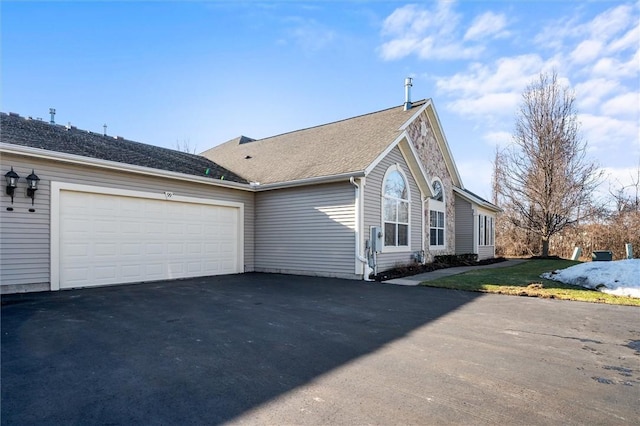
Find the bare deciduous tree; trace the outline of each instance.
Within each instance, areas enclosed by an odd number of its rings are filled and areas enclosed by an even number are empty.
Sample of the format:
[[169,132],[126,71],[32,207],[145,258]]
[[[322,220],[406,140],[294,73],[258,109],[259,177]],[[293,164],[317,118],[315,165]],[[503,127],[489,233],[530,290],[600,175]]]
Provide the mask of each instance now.
[[515,226],[538,236],[542,245],[541,256],[549,256],[549,239],[569,225],[575,223],[587,214],[592,194],[599,182],[601,174],[596,165],[586,159],[586,142],[580,140],[574,94],[570,89],[561,86],[555,72],[550,75],[542,72],[538,79],[528,86],[524,92],[516,121],[512,144],[497,154],[496,159],[499,169],[495,172],[497,193],[505,208],[504,218]]
[[182,141],[178,140],[176,142],[176,150],[187,153],[194,154],[196,153],[196,145],[192,148],[191,146],[190,139],[183,139]]

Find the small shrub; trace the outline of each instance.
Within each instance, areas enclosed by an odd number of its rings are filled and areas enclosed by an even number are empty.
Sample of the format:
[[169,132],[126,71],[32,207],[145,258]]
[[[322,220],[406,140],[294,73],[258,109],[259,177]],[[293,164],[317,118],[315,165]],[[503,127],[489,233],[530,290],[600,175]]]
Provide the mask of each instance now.
[[469,253],[471,254],[453,255],[443,255],[435,256],[432,263],[421,264],[413,262],[396,264],[393,268],[380,272],[376,275],[371,274],[369,278],[379,281],[384,281],[392,279],[405,277],[451,267],[462,266],[485,265],[505,261],[506,259],[502,257],[485,259],[478,261],[477,254]]
[[473,253],[467,253],[469,254],[451,255],[439,255],[434,257],[434,263],[440,263],[451,266],[464,266],[477,264],[478,260],[477,258],[477,254]]

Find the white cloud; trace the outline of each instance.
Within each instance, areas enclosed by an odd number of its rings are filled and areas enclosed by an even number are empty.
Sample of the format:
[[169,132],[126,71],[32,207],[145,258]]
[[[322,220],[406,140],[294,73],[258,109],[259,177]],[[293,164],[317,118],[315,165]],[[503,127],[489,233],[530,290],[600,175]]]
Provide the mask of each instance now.
[[638,178],[638,173],[640,169],[640,158],[638,158],[639,162],[637,166],[633,167],[607,167],[603,168],[604,173],[608,180],[616,187],[627,187],[635,184],[635,182]]
[[603,48],[602,42],[594,40],[585,40],[579,44],[571,53],[571,58],[575,63],[580,64],[591,62],[599,56]]
[[484,50],[484,46],[478,44],[472,45],[465,45],[459,33],[460,15],[452,10],[454,2],[446,0],[440,0],[430,9],[415,5],[408,5],[397,9],[383,21],[381,35],[392,37],[380,46],[379,53],[383,60],[395,60],[414,55],[421,59],[439,59],[443,60],[462,59],[470,59],[479,57]]
[[381,46],[381,55],[384,60],[393,60],[400,59],[409,55],[416,51],[421,41],[416,38],[402,38],[389,41]]
[[511,133],[504,131],[491,131],[493,132],[488,132],[483,135],[483,139],[490,145],[492,146],[505,147],[512,143],[513,138]]
[[421,34],[431,23],[431,14],[427,10],[418,8],[416,4],[407,5],[397,9],[390,15],[386,18],[383,24],[382,33],[386,35],[409,36]]
[[618,81],[604,78],[595,78],[576,84],[574,88],[576,96],[576,100],[577,104],[580,109],[591,109],[597,107],[602,101],[602,99],[608,97],[617,92],[622,88]]
[[640,23],[639,23],[619,38],[611,42],[609,46],[609,51],[614,53],[616,52],[623,51],[628,49],[637,48],[640,41]]
[[496,116],[514,117],[520,98],[520,94],[511,92],[512,93],[488,93],[475,98],[470,98],[458,99],[447,104],[448,109],[455,112],[460,115],[489,115]]
[[438,90],[447,93],[477,96],[494,92],[516,91],[521,92],[542,67],[544,61],[537,55],[522,55],[522,56],[502,58],[498,60],[493,64],[487,65],[476,63],[469,66],[468,70],[449,77],[438,79],[436,86]]
[[592,21],[584,24],[583,28],[579,27],[578,30],[579,33],[585,32],[595,39],[603,41],[608,41],[620,32],[625,30],[631,24],[635,21],[633,7],[627,4],[615,7],[604,12],[595,17]]
[[601,156],[610,153],[615,153],[617,149],[623,149],[626,151],[631,151],[635,148],[637,150],[639,131],[638,123],[631,120],[623,120],[618,118],[601,115],[587,114],[579,114],[578,119],[581,124],[581,129],[591,151],[599,151]]
[[638,119],[640,115],[640,93],[636,92],[627,92],[611,99],[602,104],[601,109],[602,113],[611,116],[621,116]]
[[640,68],[638,64],[640,60],[640,50],[636,50],[635,54],[626,61],[613,57],[603,57],[596,62],[592,69],[593,76],[605,76],[611,78],[624,78],[637,76],[640,72]]
[[470,28],[466,32],[462,40],[474,40],[491,37],[503,37],[509,34],[504,29],[507,23],[505,15],[501,14],[497,14],[490,11],[475,18]]

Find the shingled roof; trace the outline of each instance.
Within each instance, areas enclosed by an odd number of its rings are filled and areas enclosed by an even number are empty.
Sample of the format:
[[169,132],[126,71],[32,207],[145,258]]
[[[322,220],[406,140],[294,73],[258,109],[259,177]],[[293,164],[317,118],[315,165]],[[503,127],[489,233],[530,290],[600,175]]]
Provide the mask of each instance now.
[[332,176],[363,171],[402,134],[402,127],[427,101],[423,100],[413,103],[413,108],[407,111],[400,106],[335,122],[262,139],[255,140],[242,136],[231,140],[206,151],[201,154],[225,167],[235,171],[251,181],[259,182],[263,184],[288,182],[317,177]]
[[205,157],[174,150],[141,143],[118,137],[109,136],[78,129],[74,127],[52,124],[39,120],[28,119],[15,114],[0,113],[0,142],[5,143],[82,156],[104,160],[209,178],[242,183],[249,183],[245,179]]

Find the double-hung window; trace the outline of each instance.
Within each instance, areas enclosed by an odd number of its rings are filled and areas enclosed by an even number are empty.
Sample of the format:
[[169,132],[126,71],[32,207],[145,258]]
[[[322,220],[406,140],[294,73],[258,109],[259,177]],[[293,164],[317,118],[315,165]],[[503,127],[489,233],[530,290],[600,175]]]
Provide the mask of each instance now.
[[442,183],[438,180],[434,180],[432,184],[433,192],[433,196],[429,201],[429,228],[430,232],[429,237],[429,243],[431,247],[440,247],[444,248],[446,235],[445,228],[445,210],[444,193]]
[[384,232],[384,243],[385,247],[409,247],[409,216],[410,206],[409,191],[406,179],[399,166],[391,166],[385,175],[383,186],[383,210]]
[[489,246],[494,245],[494,218],[490,216],[479,214],[478,217],[478,244],[481,246]]
[[445,231],[445,227],[444,212],[434,210],[430,210],[430,246],[444,246],[445,242],[444,239]]

